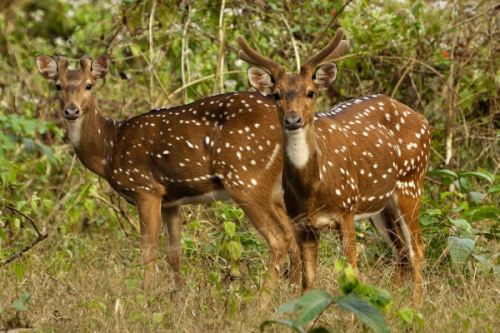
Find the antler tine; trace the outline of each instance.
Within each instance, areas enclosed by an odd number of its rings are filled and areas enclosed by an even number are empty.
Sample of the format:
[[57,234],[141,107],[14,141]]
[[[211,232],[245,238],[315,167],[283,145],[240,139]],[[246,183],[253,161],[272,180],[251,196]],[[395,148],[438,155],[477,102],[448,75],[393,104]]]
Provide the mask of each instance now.
[[345,40],[342,40],[332,53],[323,60],[326,61],[330,59],[334,59],[340,57],[349,47],[349,42]]
[[337,31],[332,41],[324,48],[318,53],[309,59],[302,67],[307,67],[314,68],[318,65],[323,61],[329,58],[335,52],[337,47],[341,42],[344,32],[340,27]]
[[270,59],[266,58],[258,53],[250,47],[246,41],[243,36],[239,35],[237,38],[237,42],[242,49],[238,54],[240,59],[248,63],[261,67],[265,68],[270,71],[273,76],[278,76],[276,75],[284,69],[278,64]]

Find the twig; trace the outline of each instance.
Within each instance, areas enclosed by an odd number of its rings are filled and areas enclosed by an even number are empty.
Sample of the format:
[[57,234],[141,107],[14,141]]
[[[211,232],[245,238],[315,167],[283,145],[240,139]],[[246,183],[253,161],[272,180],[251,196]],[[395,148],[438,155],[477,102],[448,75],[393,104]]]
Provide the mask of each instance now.
[[[168,97],[169,100],[178,93],[187,88],[191,86],[209,79],[213,78],[217,75],[215,74],[211,74],[209,75],[201,78],[190,82],[185,84],[171,93]],[[245,71],[241,70],[235,70],[233,71],[223,72],[218,75],[222,75],[233,74],[239,73],[243,73]]]
[[214,84],[212,88],[212,95],[216,93],[218,80],[220,77],[220,89],[219,93],[223,93],[223,77],[220,73],[224,64],[224,53],[226,34],[226,27],[224,21],[224,16],[225,0],[222,1],[220,12],[219,25],[219,38],[220,46],[217,63],[215,80]]
[[153,1],[152,7],[150,15],[149,26],[149,48],[150,72],[151,70],[150,77],[150,109],[154,108],[152,95],[153,93],[153,86],[154,82],[153,78],[154,74],[153,75],[154,70],[153,47],[153,34],[152,29],[154,17],[154,15],[156,7],[156,1]]
[[291,40],[295,55],[297,67],[297,71],[300,71],[300,66],[301,68],[300,61],[300,56],[298,50],[296,41],[291,30],[291,28],[288,22],[283,14],[282,13],[281,17],[290,35]]
[[[187,48],[188,50],[187,43],[187,31],[190,21],[190,6],[188,6],[188,11],[185,24],[184,25],[183,29],[183,33],[181,41],[181,76],[183,87],[186,83],[186,76],[185,72],[187,53]],[[185,90],[183,101],[185,102],[187,98],[187,94]]]
[[391,98],[394,98],[400,85],[406,76],[410,71],[412,69],[415,58],[411,58],[413,59],[410,59],[405,67],[405,71],[404,72],[400,77],[393,90],[391,94]]
[[32,218],[15,208],[11,206],[4,206],[8,209],[22,216],[30,222],[37,234],[37,238],[33,240],[33,241],[26,245],[18,252],[14,254],[2,261],[1,262],[2,265],[5,265],[11,262],[16,259],[21,257],[24,253],[28,251],[32,248],[38,243],[48,237],[48,233],[42,234],[40,233],[35,223]]

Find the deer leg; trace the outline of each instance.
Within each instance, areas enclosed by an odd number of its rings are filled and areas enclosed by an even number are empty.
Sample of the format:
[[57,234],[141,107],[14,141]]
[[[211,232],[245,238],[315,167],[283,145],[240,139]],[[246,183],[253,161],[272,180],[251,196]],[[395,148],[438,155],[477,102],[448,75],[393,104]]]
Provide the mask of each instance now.
[[345,212],[342,216],[338,225],[338,229],[342,246],[342,250],[348,262],[356,272],[358,276],[357,262],[356,253],[356,238],[354,220],[354,214]]
[[285,258],[289,249],[290,240],[287,234],[287,231],[282,228],[282,222],[273,205],[272,198],[264,196],[258,199],[254,197],[250,198],[244,193],[237,193],[233,191],[229,194],[243,210],[254,226],[264,238],[269,248],[269,258],[267,268],[267,276],[264,280],[261,291],[260,306],[262,310],[267,308],[280,273],[283,268]]
[[400,225],[400,213],[392,196],[382,211],[377,215],[370,217],[370,220],[377,232],[382,238],[392,249],[394,253],[394,257],[396,258],[396,272],[395,281],[398,286],[401,286],[406,279],[409,269],[409,250],[406,244]]
[[424,257],[425,246],[421,234],[419,223],[420,198],[415,198],[409,195],[404,194],[402,190],[397,190],[396,193],[397,198],[396,202],[399,209],[401,218],[399,220],[402,232],[407,244],[412,270],[412,279],[414,286],[413,298],[415,303],[421,303],[421,296],[423,279],[422,274],[422,269]]
[[150,195],[142,195],[137,201],[137,205],[139,213],[141,238],[141,246],[143,254],[143,265],[145,266],[144,277],[144,290],[148,291],[152,290],[154,284],[155,264],[158,239],[161,214],[160,208],[161,202],[161,197]]
[[276,211],[280,218],[282,222],[282,228],[287,231],[286,233],[289,240],[290,273],[289,275],[290,283],[298,285],[300,283],[302,270],[302,263],[301,254],[298,237],[299,237],[297,230],[294,227],[290,218],[286,212],[286,209],[282,197],[275,197],[275,207]]
[[306,228],[300,231],[299,240],[300,247],[302,259],[302,266],[303,272],[302,287],[304,292],[308,291],[312,289],[315,281],[316,275],[316,267],[317,263],[318,253],[320,238],[320,234],[313,230]]
[[176,207],[162,208],[162,216],[167,254],[167,260],[173,272],[176,291],[183,289],[183,280],[181,272],[181,257],[182,253],[181,236],[181,221],[179,213],[179,206],[174,206]]

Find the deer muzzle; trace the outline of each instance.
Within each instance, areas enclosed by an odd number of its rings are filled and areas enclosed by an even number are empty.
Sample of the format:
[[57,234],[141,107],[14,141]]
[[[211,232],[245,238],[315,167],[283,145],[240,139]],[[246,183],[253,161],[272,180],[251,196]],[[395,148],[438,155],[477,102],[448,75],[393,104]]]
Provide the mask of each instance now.
[[295,111],[291,111],[285,115],[284,121],[284,125],[285,129],[290,130],[295,130],[299,129],[302,125],[302,119],[300,115]]
[[69,105],[65,107],[64,114],[66,119],[70,121],[76,120],[79,116],[80,112],[79,107],[74,104],[75,103],[70,103]]

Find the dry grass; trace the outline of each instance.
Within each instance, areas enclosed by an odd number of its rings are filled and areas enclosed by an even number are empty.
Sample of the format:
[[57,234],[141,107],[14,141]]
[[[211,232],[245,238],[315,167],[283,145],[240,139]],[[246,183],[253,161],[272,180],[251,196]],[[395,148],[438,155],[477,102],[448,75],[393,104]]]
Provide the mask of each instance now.
[[[141,281],[140,254],[137,237],[126,238],[119,229],[106,224],[98,228],[94,226],[63,235],[56,232],[21,259],[26,266],[26,274],[20,283],[9,266],[0,269],[1,292],[0,298],[4,311],[4,321],[10,313],[9,307],[23,291],[34,295],[23,315],[36,327],[36,331],[51,332],[256,332],[262,320],[269,319],[280,304],[298,297],[299,289],[291,286],[283,279],[277,289],[268,313],[257,312],[258,276],[264,272],[264,245],[256,249],[248,249],[249,255],[242,263],[243,279],[231,281],[227,277],[226,264],[216,253],[208,254],[201,251],[205,245],[217,243],[209,234],[221,224],[212,217],[214,213],[204,214],[204,208],[186,210],[188,218],[195,216],[202,222],[203,232],[185,227],[184,236],[194,240],[199,247],[183,261],[186,286],[183,292],[173,294],[174,284],[162,250],[157,261],[156,290],[150,295],[144,295],[140,287]],[[394,297],[393,307],[385,316],[392,331],[461,332],[494,332],[500,327],[499,280],[495,277],[468,277],[446,266],[434,270],[428,261],[425,276],[426,284],[424,302],[420,310],[425,322],[425,328],[418,326],[403,329],[401,320],[397,317],[396,310],[406,307],[412,307],[410,287],[398,288],[392,284],[390,258],[366,259],[360,257],[362,281],[387,289]],[[337,295],[338,289],[333,263],[337,259],[336,234],[324,235],[316,287]],[[362,332],[365,328],[354,316],[331,306],[317,322],[336,332]],[[378,251],[374,240],[367,236],[367,241],[360,243],[359,247],[371,252]],[[213,281],[214,274],[220,277],[220,290]],[[275,327],[276,331],[283,331],[284,327]]]

